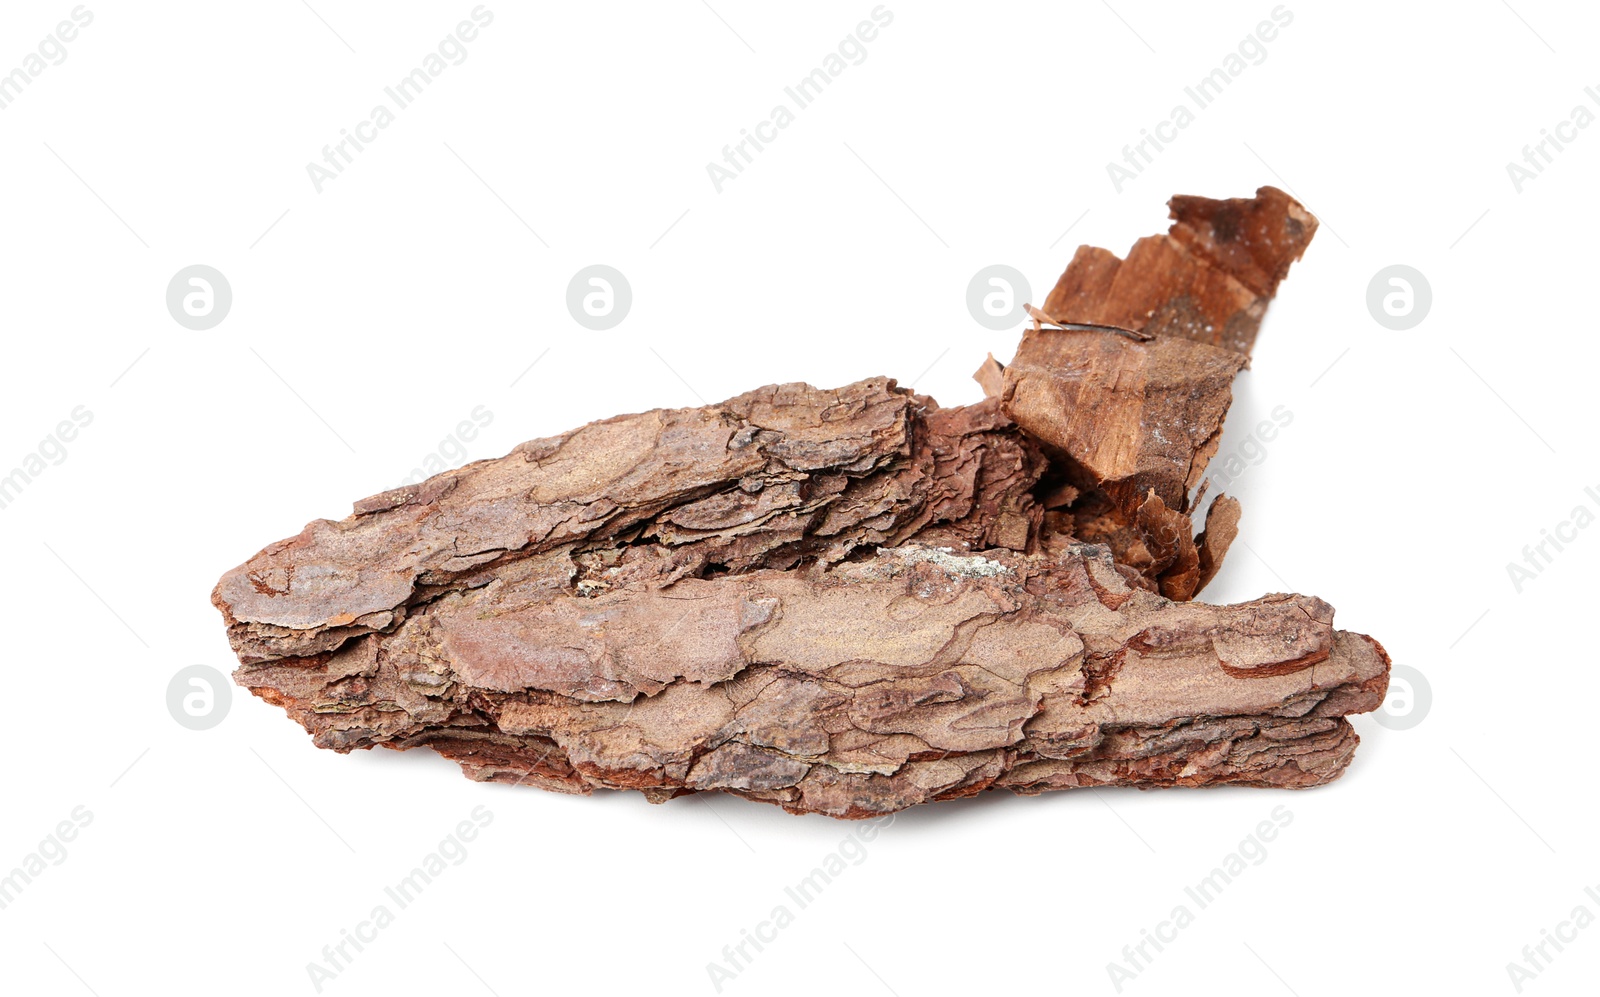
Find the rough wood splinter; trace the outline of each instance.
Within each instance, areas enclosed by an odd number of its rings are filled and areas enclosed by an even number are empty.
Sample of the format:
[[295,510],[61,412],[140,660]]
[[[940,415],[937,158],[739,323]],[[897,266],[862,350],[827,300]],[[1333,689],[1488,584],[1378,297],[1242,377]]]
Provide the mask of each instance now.
[[1378,708],[1386,691],[1390,660],[1374,639],[1332,628],[1333,608],[1315,597],[1278,594],[1227,607],[1189,601],[1216,575],[1240,521],[1238,501],[1218,495],[1194,529],[1237,372],[1245,367],[1267,304],[1316,231],[1317,221],[1284,192],[1263,186],[1252,199],[1173,198],[1169,233],[1139,240],[1125,258],[1083,246],[1040,308],[1009,366],[989,357],[976,374],[987,399],[950,409],[880,376],[828,391],[800,383],[767,386],[715,405],[614,417],[357,502],[349,519],[316,521],[224,575],[213,594],[241,663],[235,680],[302,723],[320,748],[433,747],[475,778],[587,795],[595,789],[639,789],[653,802],[703,790],[729,793],[803,812],[858,819],[999,788],[1025,794],[1082,786],[1320,786],[1345,770],[1358,740],[1345,716]]

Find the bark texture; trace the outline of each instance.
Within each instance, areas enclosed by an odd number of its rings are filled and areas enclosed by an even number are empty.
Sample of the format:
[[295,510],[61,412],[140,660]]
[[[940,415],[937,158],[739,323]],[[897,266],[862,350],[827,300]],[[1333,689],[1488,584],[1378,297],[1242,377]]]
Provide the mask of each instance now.
[[[1049,328],[1036,321],[993,391],[1024,435],[1039,442],[1049,455],[1054,493],[1069,500],[1053,507],[1050,530],[1109,545],[1120,562],[1136,568],[1156,589],[1176,600],[1191,599],[1214,572],[1202,572],[1193,527],[1206,465],[1217,451],[1236,373],[1245,367],[1267,304],[1316,231],[1316,220],[1283,191],[1264,186],[1253,199],[1212,200],[1179,195],[1169,203],[1174,221],[1168,234],[1140,239],[1124,261],[1104,249],[1081,247],[1037,314],[1056,325],[1107,324],[1133,331],[1128,337],[1094,329]],[[1235,530],[1212,531],[1211,563],[1218,566]],[[996,374],[986,362],[979,383],[992,383]],[[1225,515],[1237,521],[1237,507]]]
[[699,790],[731,793],[801,811],[856,819],[999,787],[1025,793],[1090,784],[1314,786],[1339,776],[1358,741],[1344,716],[1378,707],[1386,689],[1389,661],[1375,640],[1333,629],[1331,606],[1310,596],[1276,595],[1229,607],[1187,602],[1216,572],[1239,525],[1239,503],[1219,496],[1194,537],[1204,471],[1266,303],[1315,230],[1315,220],[1283,193],[1264,187],[1253,200],[1174,199],[1170,234],[1140,241],[1124,262],[1100,250],[1080,249],[1009,366],[988,358],[978,375],[988,399],[948,410],[881,377],[826,391],[801,384],[767,386],[716,405],[615,417],[358,502],[347,520],[314,522],[224,575],[213,595],[241,664],[235,680],[303,724],[321,748],[429,747],[458,761],[469,776],[570,792],[637,788],[656,801]]

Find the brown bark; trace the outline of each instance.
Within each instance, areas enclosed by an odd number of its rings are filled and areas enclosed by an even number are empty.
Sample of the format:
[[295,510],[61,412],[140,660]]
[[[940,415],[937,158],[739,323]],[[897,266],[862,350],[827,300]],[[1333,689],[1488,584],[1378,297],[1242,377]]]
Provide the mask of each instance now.
[[1214,576],[1239,524],[1238,502],[1220,496],[1193,537],[1200,483],[1266,301],[1316,225],[1288,196],[1265,187],[1254,201],[1175,198],[1172,233],[1139,242],[1127,261],[1082,249],[1040,313],[1052,323],[1108,323],[1130,331],[1034,328],[1007,367],[990,357],[978,373],[988,399],[950,410],[879,377],[829,391],[798,384],[768,386],[716,405],[615,417],[361,501],[343,522],[317,521],[226,574],[213,594],[241,663],[235,679],[303,724],[321,747],[429,747],[460,762],[469,776],[586,794],[596,788],[638,788],[657,801],[692,791],[724,791],[802,811],[857,818],[1000,787],[1024,793],[1088,784],[1317,786],[1342,772],[1357,741],[1343,715],[1376,708],[1385,692],[1389,661],[1374,640],[1332,629],[1332,608],[1312,597],[1278,595],[1223,608],[1186,601]]
[[997,393],[1022,432],[1047,450],[1053,477],[1076,489],[1073,503],[1059,511],[1063,529],[1083,540],[1108,544],[1120,562],[1137,568],[1155,589],[1177,600],[1191,599],[1212,575],[1227,543],[1213,541],[1211,572],[1201,572],[1192,522],[1205,469],[1218,447],[1235,374],[1245,366],[1267,304],[1292,263],[1301,256],[1316,231],[1316,219],[1280,190],[1264,186],[1254,199],[1213,200],[1179,195],[1170,202],[1173,223],[1167,235],[1139,239],[1124,262],[1102,248],[1081,247],[1038,312],[1055,324],[1103,323],[1133,331],[1137,337],[1090,329],[1036,327],[1027,331]]
[[586,794],[596,788],[651,790],[659,798],[694,790],[720,790],[805,811],[857,818],[999,786],[1027,792],[1087,784],[1313,786],[1338,775],[1356,741],[1342,715],[1380,705],[1388,662],[1375,641],[1332,629],[1332,608],[1312,597],[1272,596],[1235,606],[1177,603],[1129,585],[1104,548],[1077,544],[1051,557],[995,550],[968,556],[913,544],[875,550],[862,560],[799,571],[767,569],[658,587],[621,585],[585,598],[565,588],[566,559],[529,558],[482,587],[450,591],[386,634],[367,634],[330,653],[243,668],[239,679],[303,723],[323,748],[432,746],[478,778]]

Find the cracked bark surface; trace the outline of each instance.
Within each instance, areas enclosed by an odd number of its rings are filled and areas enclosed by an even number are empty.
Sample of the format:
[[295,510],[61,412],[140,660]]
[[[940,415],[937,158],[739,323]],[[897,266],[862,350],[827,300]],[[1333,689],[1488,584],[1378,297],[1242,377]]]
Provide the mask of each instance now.
[[1376,641],[1332,628],[1332,607],[1313,597],[1279,594],[1228,607],[1188,602],[1215,574],[1239,525],[1239,503],[1219,496],[1194,537],[1204,472],[1267,301],[1315,231],[1315,220],[1283,193],[1264,187],[1253,200],[1174,199],[1170,233],[1139,241],[1126,259],[1083,248],[1038,313],[1053,324],[1097,323],[1125,330],[1034,327],[1009,366],[990,358],[979,372],[987,400],[950,409],[878,377],[828,391],[801,384],[767,386],[713,406],[616,416],[359,502],[345,521],[316,521],[223,576],[213,595],[241,664],[235,680],[303,724],[320,748],[428,747],[459,762],[469,777],[569,792],[635,788],[655,800],[717,790],[805,812],[857,819],[1000,787],[1024,794],[1083,785],[1192,786],[1226,783],[1302,788],[1338,777],[1358,742],[1345,716],[1381,705],[1390,665]]

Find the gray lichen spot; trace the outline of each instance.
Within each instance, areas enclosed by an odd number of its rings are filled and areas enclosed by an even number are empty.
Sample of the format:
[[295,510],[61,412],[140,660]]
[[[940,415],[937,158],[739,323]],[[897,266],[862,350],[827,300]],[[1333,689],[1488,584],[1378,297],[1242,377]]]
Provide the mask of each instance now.
[[907,563],[930,563],[953,577],[968,578],[989,578],[1012,574],[1011,569],[996,561],[977,555],[962,556],[954,554],[951,547],[934,548],[909,545],[904,547],[883,549],[879,553],[892,555]]

